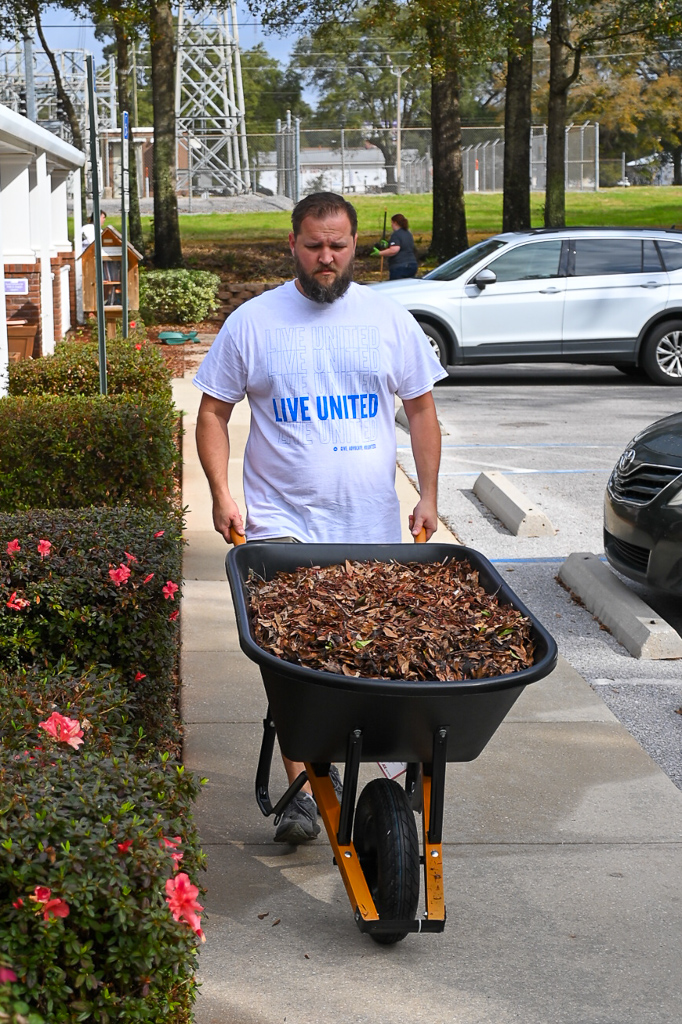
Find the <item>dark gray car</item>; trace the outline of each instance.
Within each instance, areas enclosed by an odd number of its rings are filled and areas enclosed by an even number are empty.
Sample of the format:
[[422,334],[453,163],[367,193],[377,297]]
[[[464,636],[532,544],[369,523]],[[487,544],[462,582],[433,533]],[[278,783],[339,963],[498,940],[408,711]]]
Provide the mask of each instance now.
[[675,414],[651,424],[629,443],[612,472],[606,488],[604,515],[604,548],[607,559],[615,569],[633,580],[678,595],[682,594],[682,414]]

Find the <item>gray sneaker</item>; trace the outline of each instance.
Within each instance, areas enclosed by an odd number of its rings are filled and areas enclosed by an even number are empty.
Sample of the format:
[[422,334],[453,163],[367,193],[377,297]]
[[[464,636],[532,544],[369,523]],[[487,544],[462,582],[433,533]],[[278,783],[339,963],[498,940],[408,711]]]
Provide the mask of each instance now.
[[341,802],[343,791],[343,785],[340,773],[336,765],[331,763],[329,771],[329,776],[332,782],[339,803]]
[[274,841],[280,843],[286,843],[296,845],[315,839],[320,834],[320,825],[316,822],[317,806],[311,795],[300,791],[285,808],[277,825]]

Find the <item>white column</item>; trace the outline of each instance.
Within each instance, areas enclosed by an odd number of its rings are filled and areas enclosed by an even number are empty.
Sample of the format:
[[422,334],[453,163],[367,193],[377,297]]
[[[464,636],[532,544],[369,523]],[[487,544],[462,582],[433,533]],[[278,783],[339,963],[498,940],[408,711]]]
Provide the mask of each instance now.
[[74,264],[76,307],[76,322],[82,324],[84,320],[83,307],[82,263],[80,258],[82,246],[81,242],[82,224],[81,195],[81,171],[79,167],[73,170],[72,181],[73,209],[74,239]]
[[36,211],[38,215],[38,246],[36,252],[40,262],[41,271],[40,284],[41,306],[40,316],[41,320],[41,343],[43,355],[54,353],[55,340],[52,274],[50,256],[51,222],[51,194],[50,177],[47,170],[47,158],[45,152],[36,156]]
[[0,204],[0,398],[8,394],[8,368],[9,364],[8,343],[6,319],[6,307],[4,277],[3,227],[2,204]]
[[70,252],[72,247],[68,237],[68,188],[67,181],[69,174],[68,170],[61,168],[53,168],[48,164],[48,171],[50,176],[51,194],[51,247],[53,254],[65,251]]

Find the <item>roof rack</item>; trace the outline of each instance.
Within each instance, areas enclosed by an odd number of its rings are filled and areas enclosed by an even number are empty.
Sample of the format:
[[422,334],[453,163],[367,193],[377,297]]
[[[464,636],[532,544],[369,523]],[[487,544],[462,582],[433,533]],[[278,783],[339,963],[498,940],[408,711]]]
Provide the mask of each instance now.
[[682,226],[672,225],[668,228],[651,226],[632,226],[622,225],[616,226],[600,225],[567,225],[566,227],[558,228],[549,228],[545,227],[528,229],[528,234],[536,235],[541,234],[550,234],[559,232],[574,231],[586,232],[595,231],[639,231],[643,232],[660,231],[668,233],[682,233]]

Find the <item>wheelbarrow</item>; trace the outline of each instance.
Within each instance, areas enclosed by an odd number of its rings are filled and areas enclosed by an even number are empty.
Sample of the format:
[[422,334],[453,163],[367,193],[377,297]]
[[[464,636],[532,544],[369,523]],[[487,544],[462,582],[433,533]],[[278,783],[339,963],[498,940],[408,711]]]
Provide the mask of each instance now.
[[[359,928],[380,944],[393,944],[412,932],[443,932],[446,919],[442,858],[445,771],[447,763],[473,761],[482,751],[526,686],[550,674],[557,662],[556,643],[482,554],[464,546],[436,543],[410,545],[343,544],[295,544],[271,542],[254,542],[233,547],[225,560],[234,602],[241,649],[259,666],[269,703],[256,776],[256,800],[264,816],[279,815],[308,779]],[[352,677],[310,669],[284,661],[256,645],[252,636],[245,584],[251,572],[270,580],[278,571],[291,572],[303,566],[342,564],[347,560],[408,563],[466,559],[479,573],[479,583],[503,605],[510,604],[530,619],[535,650],[534,665],[514,673],[481,679],[417,681]],[[275,736],[285,757],[305,764],[305,769],[273,806],[268,792]],[[361,762],[407,762],[404,786],[387,777],[368,782],[355,803]],[[329,773],[331,763],[344,762],[343,793],[339,803]],[[421,871],[424,878],[424,913],[417,918]],[[414,811],[422,813],[421,855]]]

